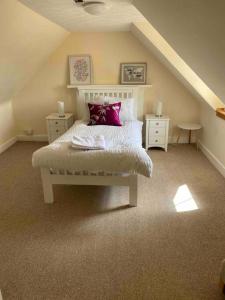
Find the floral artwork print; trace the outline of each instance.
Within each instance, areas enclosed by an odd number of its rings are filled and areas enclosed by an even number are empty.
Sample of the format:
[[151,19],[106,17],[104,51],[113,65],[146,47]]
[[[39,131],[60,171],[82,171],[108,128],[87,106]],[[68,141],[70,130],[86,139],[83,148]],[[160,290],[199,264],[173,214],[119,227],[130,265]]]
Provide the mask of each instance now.
[[71,56],[69,57],[70,75],[70,84],[73,85],[77,85],[82,84],[80,85],[88,84],[86,85],[91,84],[91,57],[87,55],[82,55],[78,56]]
[[88,66],[87,62],[83,59],[81,59],[77,60],[74,64],[73,69],[74,67],[74,76],[75,76],[77,81],[82,81],[82,82],[86,81],[86,80],[88,76]]
[[117,102],[119,103],[107,104],[109,105],[103,105],[88,103],[89,110],[90,114],[90,121],[88,125],[104,125],[121,126],[120,117],[119,119],[119,114],[121,106],[121,102]]

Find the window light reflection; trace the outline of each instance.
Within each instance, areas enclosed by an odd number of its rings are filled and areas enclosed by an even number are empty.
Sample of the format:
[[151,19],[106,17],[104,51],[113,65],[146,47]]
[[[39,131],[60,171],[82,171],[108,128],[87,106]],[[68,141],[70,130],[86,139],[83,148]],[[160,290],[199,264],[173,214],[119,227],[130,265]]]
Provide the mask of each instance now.
[[177,212],[181,212],[197,210],[198,208],[198,207],[187,185],[186,184],[179,187],[173,200],[175,207]]

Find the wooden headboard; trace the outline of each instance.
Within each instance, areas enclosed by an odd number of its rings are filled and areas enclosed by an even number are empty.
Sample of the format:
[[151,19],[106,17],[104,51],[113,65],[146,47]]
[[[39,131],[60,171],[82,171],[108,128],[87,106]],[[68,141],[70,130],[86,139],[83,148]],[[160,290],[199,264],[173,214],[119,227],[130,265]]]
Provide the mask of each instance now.
[[147,87],[151,87],[148,85],[143,85],[145,86],[139,85],[87,85],[89,86],[85,85],[83,86],[68,86],[68,88],[75,88],[76,90],[76,100],[77,105],[76,110],[78,114],[78,118],[80,117],[80,113],[79,110],[81,109],[82,111],[82,103],[84,104],[89,101],[87,100],[92,100],[97,96],[101,96],[116,97],[125,99],[130,98],[134,98],[135,100],[136,107],[136,111],[134,112],[139,120],[143,120],[143,114],[144,92],[144,88]]

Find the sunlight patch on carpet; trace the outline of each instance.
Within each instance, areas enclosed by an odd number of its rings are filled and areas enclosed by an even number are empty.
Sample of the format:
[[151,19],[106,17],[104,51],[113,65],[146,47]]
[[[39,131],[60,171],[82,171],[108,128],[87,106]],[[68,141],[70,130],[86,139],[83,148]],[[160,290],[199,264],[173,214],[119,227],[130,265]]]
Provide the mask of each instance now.
[[179,187],[173,200],[173,202],[175,206],[177,212],[181,212],[197,210],[198,208],[198,207],[187,185],[185,184]]

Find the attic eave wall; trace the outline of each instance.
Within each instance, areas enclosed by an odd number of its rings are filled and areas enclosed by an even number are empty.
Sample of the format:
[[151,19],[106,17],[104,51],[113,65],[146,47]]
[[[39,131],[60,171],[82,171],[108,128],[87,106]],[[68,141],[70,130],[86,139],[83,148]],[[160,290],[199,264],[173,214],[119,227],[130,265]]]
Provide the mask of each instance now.
[[223,103],[217,96],[201,79],[184,61],[151,24],[148,22],[142,22],[140,23],[133,23],[131,26],[131,31],[139,40],[142,43],[150,50],[154,49],[154,51],[163,63],[169,67],[180,81],[185,82],[185,85],[195,93],[196,93],[210,105],[213,109],[217,109],[219,107],[224,107]]

